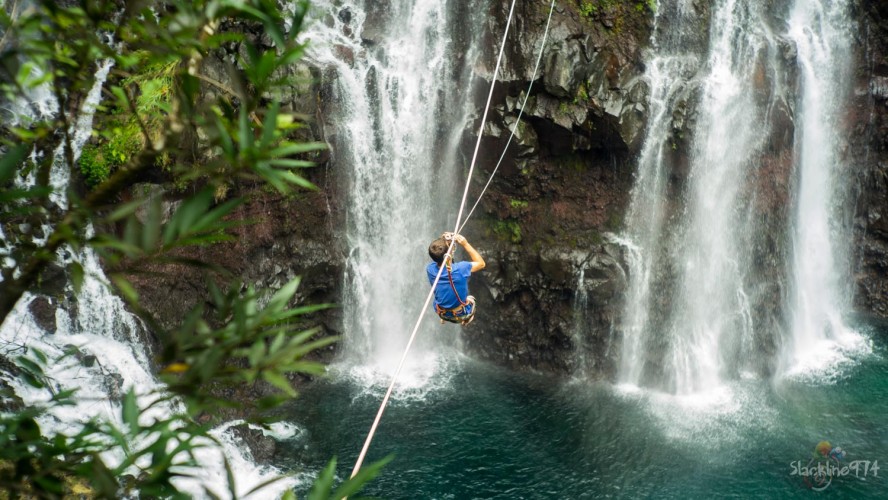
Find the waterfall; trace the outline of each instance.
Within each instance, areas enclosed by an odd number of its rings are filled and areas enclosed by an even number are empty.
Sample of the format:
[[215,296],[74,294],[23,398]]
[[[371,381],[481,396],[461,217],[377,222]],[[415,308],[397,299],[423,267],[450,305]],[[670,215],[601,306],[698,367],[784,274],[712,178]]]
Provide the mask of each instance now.
[[[4,355],[22,354],[23,349],[37,349],[53,361],[45,371],[56,391],[73,389],[77,391],[76,405],[56,407],[38,421],[45,435],[74,435],[88,419],[95,418],[125,429],[121,414],[122,396],[128,390],[134,387],[142,408],[147,406],[163,388],[150,371],[149,355],[139,337],[142,326],[126,309],[122,301],[111,293],[97,258],[91,251],[85,250],[76,257],[84,267],[85,275],[83,286],[76,299],[77,307],[72,315],[56,304],[56,332],[46,332],[36,323],[28,310],[28,306],[36,297],[31,294],[24,295],[0,329]],[[200,467],[190,471],[195,477],[176,480],[177,486],[197,498],[205,498],[204,487],[222,498],[227,498],[227,482],[224,457],[228,459],[236,478],[239,495],[280,474],[275,468],[257,466],[243,444],[228,433],[226,425],[210,433],[223,444],[222,448],[206,440],[198,442],[205,446],[196,450],[195,455]],[[26,406],[33,406],[47,402],[51,395],[46,390],[33,388],[18,378],[8,377],[7,381]],[[186,410],[178,404],[156,404],[139,416],[143,424]],[[125,457],[121,449],[113,447],[102,454],[102,458],[111,468],[123,461]],[[279,494],[295,484],[295,480],[285,480],[262,490],[263,494]],[[146,443],[130,443],[134,448]]]
[[[24,295],[0,327],[0,355],[12,357],[38,350],[49,359],[45,371],[54,392],[72,389],[77,391],[74,406],[55,406],[38,421],[44,435],[75,435],[90,418],[124,428],[121,408],[123,395],[132,387],[140,402],[140,408],[147,408],[163,388],[151,372],[150,356],[139,334],[145,331],[140,321],[126,310],[123,301],[112,293],[96,254],[89,247],[78,251],[65,247],[58,251],[58,259],[67,264],[76,259],[84,269],[84,279],[80,291],[75,293],[71,284],[66,284],[65,296],[73,298],[74,308],[47,297],[55,311],[55,331],[45,331],[30,313],[29,307],[38,297],[30,293]],[[257,466],[243,444],[227,432],[230,423],[209,432],[222,444],[221,448],[208,440],[198,441],[203,447],[194,450],[198,468],[189,471],[193,476],[176,479],[177,487],[197,498],[206,498],[205,488],[219,498],[227,498],[227,474],[224,461],[227,457],[235,476],[239,496],[279,474],[275,468]],[[78,157],[91,132],[94,111],[101,98],[101,90],[111,65],[106,61],[97,70],[95,83],[83,103],[79,119],[72,130],[74,157]],[[62,208],[66,206],[70,167],[66,162],[60,146],[55,155],[49,181],[53,188],[52,201]],[[21,379],[0,371],[0,374],[27,407],[47,403],[52,395],[49,390],[34,388]],[[35,110],[50,116],[58,106],[43,86],[29,94],[44,99],[32,105],[19,102],[13,104],[13,111],[29,113]],[[152,404],[139,418],[143,424],[186,411],[181,403]],[[123,451],[109,443],[109,449],[101,454],[109,466],[114,467],[125,459]],[[279,494],[296,483],[289,477],[261,490],[264,495]],[[18,122],[34,118],[26,114],[12,117]],[[45,236],[52,228],[42,227]],[[4,256],[8,253],[4,247],[0,254]],[[135,447],[146,443],[131,443]],[[5,236],[0,229],[0,240]]]
[[797,0],[789,19],[789,37],[796,46],[801,90],[797,98],[795,167],[797,178],[793,220],[791,264],[794,278],[792,295],[791,336],[784,352],[783,371],[802,370],[823,361],[832,346],[852,343],[858,337],[845,326],[842,315],[850,305],[851,281],[847,243],[850,239],[850,225],[841,218],[846,170],[840,150],[845,141],[842,131],[842,114],[850,89],[853,30],[846,1]]
[[[454,194],[459,183],[455,147],[469,119],[471,71],[458,63],[460,54],[466,62],[474,59],[470,39],[484,9],[441,0],[356,1],[318,4],[319,12],[329,13],[326,19],[312,27],[310,37],[322,40],[310,53],[310,58],[331,76],[333,134],[328,131],[333,156],[331,163],[347,198],[345,229],[347,253],[343,304],[345,316],[344,347],[346,362],[374,380],[394,371],[428,286],[421,263],[427,259],[426,249],[432,240],[454,223],[457,204]],[[427,377],[439,361],[428,339],[421,338],[409,359],[405,372]]]
[[[778,32],[788,5],[722,0],[712,2],[708,39],[698,40],[700,17],[687,2],[660,2],[652,42],[654,50],[646,69],[651,89],[650,115],[627,219],[627,229],[620,238],[626,249],[630,278],[621,325],[623,341],[619,380],[630,385],[650,385],[674,393],[694,393],[716,388],[725,381],[751,371],[768,374],[776,363],[783,369],[805,356],[805,350],[817,341],[836,337],[844,330],[840,316],[847,303],[847,262],[839,245],[849,239],[839,229],[840,192],[837,118],[847,91],[850,33],[842,5],[825,6],[813,0],[797,0],[789,18],[786,36]],[[795,140],[787,149],[795,164],[796,182],[789,182],[792,192],[774,194],[772,179],[786,128],[775,125],[794,110]],[[784,231],[773,239],[791,241],[791,264],[784,266],[761,263],[784,258],[779,249],[761,250],[767,235]],[[781,195],[794,202],[794,218],[781,224],[773,221],[780,216],[761,208]],[[791,323],[787,351],[779,360],[760,360],[773,354],[767,346],[781,343],[784,323]],[[789,43],[796,47],[798,70],[785,60]],[[799,75],[797,95],[792,92],[796,71]],[[788,314],[789,322],[774,318]]]
[[[647,76],[652,86],[652,115],[639,165],[639,176],[633,191],[629,221],[630,288],[625,313],[624,342],[621,381],[635,385],[658,379],[661,389],[686,394],[716,387],[726,372],[737,370],[737,356],[751,341],[751,321],[746,289],[752,237],[756,229],[749,217],[752,197],[749,181],[768,133],[767,116],[776,94],[765,86],[774,69],[768,67],[776,45],[761,7],[745,2],[726,0],[713,4],[708,45],[680,35],[700,23],[694,13],[680,8],[671,13],[666,43],[654,40],[659,55],[650,64]],[[669,6],[660,5],[660,16],[668,12]],[[708,55],[693,51],[708,46]],[[687,157],[671,152],[681,148]]]
[[689,184],[685,195],[686,211],[672,242],[673,268],[678,275],[676,293],[666,331],[671,343],[664,367],[671,377],[669,389],[679,393],[695,392],[716,387],[722,377],[736,371],[739,354],[747,348],[752,339],[748,293],[748,273],[751,266],[750,248],[757,228],[750,214],[752,196],[750,179],[759,163],[763,146],[769,134],[767,114],[774,104],[768,99],[758,99],[757,72],[773,74],[774,70],[760,68],[770,62],[768,55],[776,51],[776,43],[768,31],[767,13],[754,3],[733,0],[717,3],[713,11],[709,56],[701,91],[698,122],[693,131],[694,142],[690,152]]
[[587,356],[588,348],[584,340],[588,337],[587,319],[588,293],[585,282],[585,261],[579,264],[573,303],[574,318],[573,316],[571,337],[574,344],[574,365],[572,370],[574,374],[582,378],[587,374],[589,367]]
[[[649,115],[645,139],[639,157],[636,178],[626,219],[626,234],[614,240],[627,249],[629,268],[629,288],[627,292],[622,322],[623,340],[619,377],[621,382],[636,385],[640,384],[646,360],[647,342],[656,319],[652,317],[656,273],[660,272],[659,257],[665,250],[663,230],[668,190],[667,180],[672,151],[675,144],[673,134],[674,108],[687,105],[689,94],[688,84],[695,74],[700,63],[697,55],[686,51],[687,45],[694,45],[693,30],[683,26],[692,22],[696,15],[679,6],[658,2],[652,40],[656,55],[647,63],[645,76],[650,86]],[[670,19],[671,26],[663,26],[661,18]]]

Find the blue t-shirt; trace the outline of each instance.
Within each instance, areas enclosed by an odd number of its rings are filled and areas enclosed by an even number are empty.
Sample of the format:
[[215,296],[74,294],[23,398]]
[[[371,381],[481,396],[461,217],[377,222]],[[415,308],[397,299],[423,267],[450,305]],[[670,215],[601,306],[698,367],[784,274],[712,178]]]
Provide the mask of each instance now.
[[[459,294],[459,300],[454,294],[454,290],[449,281],[446,268],[443,272],[436,288],[435,293],[435,303],[445,309],[453,309],[459,307],[461,298],[464,303],[468,296],[468,283],[471,273],[472,263],[468,261],[462,261],[452,265],[451,273],[454,286]],[[439,270],[437,263],[431,261],[426,268],[430,285],[433,284]]]

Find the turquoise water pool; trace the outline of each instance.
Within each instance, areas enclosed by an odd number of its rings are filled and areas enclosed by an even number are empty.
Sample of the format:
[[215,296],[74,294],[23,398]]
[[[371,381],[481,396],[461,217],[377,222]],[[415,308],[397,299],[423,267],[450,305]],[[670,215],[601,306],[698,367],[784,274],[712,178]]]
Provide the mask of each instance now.
[[[888,331],[870,331],[871,352],[854,355],[829,371],[777,382],[751,378],[738,380],[712,393],[676,396],[582,381],[559,382],[544,376],[519,375],[463,358],[450,369],[446,383],[417,397],[395,399],[386,412],[369,453],[368,462],[393,453],[395,458],[365,492],[383,498],[630,498],[659,497],[810,498],[814,495],[848,498],[888,498],[888,469],[878,470],[888,459]],[[278,465],[295,470],[318,470],[332,456],[338,456],[340,478],[348,476],[381,400],[381,389],[370,390],[345,378],[334,377],[310,386],[287,412],[286,418],[306,430],[299,438],[280,444],[277,455]],[[815,456],[815,447],[824,440],[845,451],[842,459]],[[832,475],[803,477],[797,474],[820,463],[835,465]]]

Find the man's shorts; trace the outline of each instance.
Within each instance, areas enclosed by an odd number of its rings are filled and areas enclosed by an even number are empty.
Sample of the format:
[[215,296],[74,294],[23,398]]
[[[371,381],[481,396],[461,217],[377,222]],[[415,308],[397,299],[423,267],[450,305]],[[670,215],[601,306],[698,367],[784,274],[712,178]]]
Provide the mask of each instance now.
[[453,309],[444,309],[436,306],[436,310],[442,321],[467,325],[474,319],[475,309],[475,298],[471,295],[466,298],[466,304]]

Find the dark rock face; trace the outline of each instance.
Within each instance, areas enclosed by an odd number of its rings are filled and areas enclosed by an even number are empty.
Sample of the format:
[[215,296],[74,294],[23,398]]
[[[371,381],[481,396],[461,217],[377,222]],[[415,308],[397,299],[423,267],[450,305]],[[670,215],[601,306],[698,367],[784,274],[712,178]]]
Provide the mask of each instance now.
[[852,128],[849,132],[850,141],[849,154],[855,167],[856,185],[856,204],[853,216],[855,235],[855,273],[856,283],[855,308],[862,312],[888,319],[888,5],[881,2],[868,2],[860,0],[855,9],[861,27],[857,41],[859,45],[854,105],[849,111],[846,122]]
[[[510,148],[481,204],[481,211],[467,227],[467,236],[486,258],[488,266],[473,282],[472,289],[479,301],[479,317],[465,330],[465,345],[477,356],[518,369],[530,369],[563,374],[582,372],[591,377],[612,377],[616,370],[614,353],[618,346],[612,330],[627,283],[621,251],[607,240],[607,233],[619,231],[632,183],[631,160],[640,145],[646,117],[647,84],[643,81],[640,48],[648,43],[652,12],[616,5],[591,17],[580,14],[577,5],[561,2],[556,7],[540,70]],[[472,194],[476,197],[496,163],[520,111],[545,28],[548,7],[529,2],[517,8],[518,43],[509,47],[499,83],[506,105],[497,109],[485,130],[481,149],[491,156],[482,158]],[[502,34],[510,2],[494,2],[490,30]],[[495,61],[479,73],[489,80]],[[471,128],[465,144],[473,143]]]
[[16,378],[21,375],[21,369],[10,359],[4,355],[0,355],[0,374],[4,375],[0,379],[0,411],[7,412],[17,412],[24,408],[24,403],[20,397],[16,395],[13,388],[5,379],[5,377]]
[[246,424],[240,424],[235,426],[231,427],[231,433],[243,443],[250,451],[254,460],[260,464],[271,464],[277,447],[276,441],[272,438],[264,435],[262,431],[250,427]]
[[44,296],[38,296],[27,306],[38,326],[50,334],[54,334],[57,328],[55,312],[56,308],[48,298]]
[[[231,218],[239,220],[251,220],[255,223],[231,229],[236,240],[195,250],[197,258],[224,267],[246,284],[275,291],[297,276],[302,278],[296,299],[297,303],[316,304],[338,302],[343,258],[333,231],[331,210],[334,202],[328,199],[329,192],[304,192],[290,198],[247,186],[241,186],[238,193],[248,201],[236,209]],[[200,270],[176,266],[166,266],[157,274],[140,274],[132,277],[133,284],[138,287],[142,304],[160,320],[163,326],[172,329],[187,312],[204,301],[208,294],[204,275]],[[313,317],[325,332],[338,332],[338,317],[336,311]],[[325,176],[323,167],[307,172],[314,182],[323,185]]]
[[[300,174],[320,188],[316,191],[302,191],[290,196],[284,196],[253,183],[242,183],[232,186],[229,196],[239,196],[247,200],[228,217],[233,220],[245,220],[251,223],[229,230],[235,241],[189,250],[187,256],[224,268],[246,285],[275,292],[298,275],[302,280],[296,296],[296,304],[335,303],[339,301],[344,255],[334,228],[339,226],[333,215],[342,201],[328,179],[324,154],[316,159],[318,167],[301,170]],[[204,271],[176,265],[154,267],[130,278],[139,291],[142,304],[166,328],[174,328],[191,309],[204,303],[208,293]],[[317,112],[317,77],[307,65],[294,65],[278,76],[293,84],[275,89],[274,94],[263,97],[278,100],[283,112],[304,114],[309,126],[299,130],[299,139],[307,141],[322,140],[321,126],[311,116]],[[229,75],[226,65],[235,64],[244,47],[233,44],[203,59],[202,71],[218,81],[228,81]],[[306,327],[320,326],[322,335],[339,334],[339,311],[334,309],[307,317]],[[162,196],[164,217],[180,203],[178,195],[157,185],[142,185],[133,189],[150,189],[151,195]],[[270,48],[271,44],[260,31],[247,33],[256,45]],[[207,85],[204,90],[210,98],[218,89]],[[314,355],[325,357],[332,354],[332,347]],[[351,16],[346,10],[340,16]]]
[[[582,15],[578,6],[569,2],[556,3],[535,87],[524,113],[527,119],[538,118],[537,124],[544,122],[561,129],[570,139],[567,143],[542,141],[552,149],[579,151],[605,150],[618,151],[637,147],[644,127],[648,87],[641,77],[644,69],[641,63],[640,50],[649,40],[652,16],[650,11],[620,4],[602,6],[596,14]],[[518,41],[507,44],[504,63],[498,81],[505,86],[507,108],[500,111],[500,119],[517,116],[523,94],[531,78],[545,30],[549,5],[526,3],[516,7],[513,36]],[[503,33],[511,2],[493,2],[489,25],[489,33]],[[475,70],[488,83],[495,67],[496,51],[491,50],[483,66]],[[488,34],[487,45],[498,48],[501,40]],[[501,128],[508,135],[508,124],[501,123]]]

